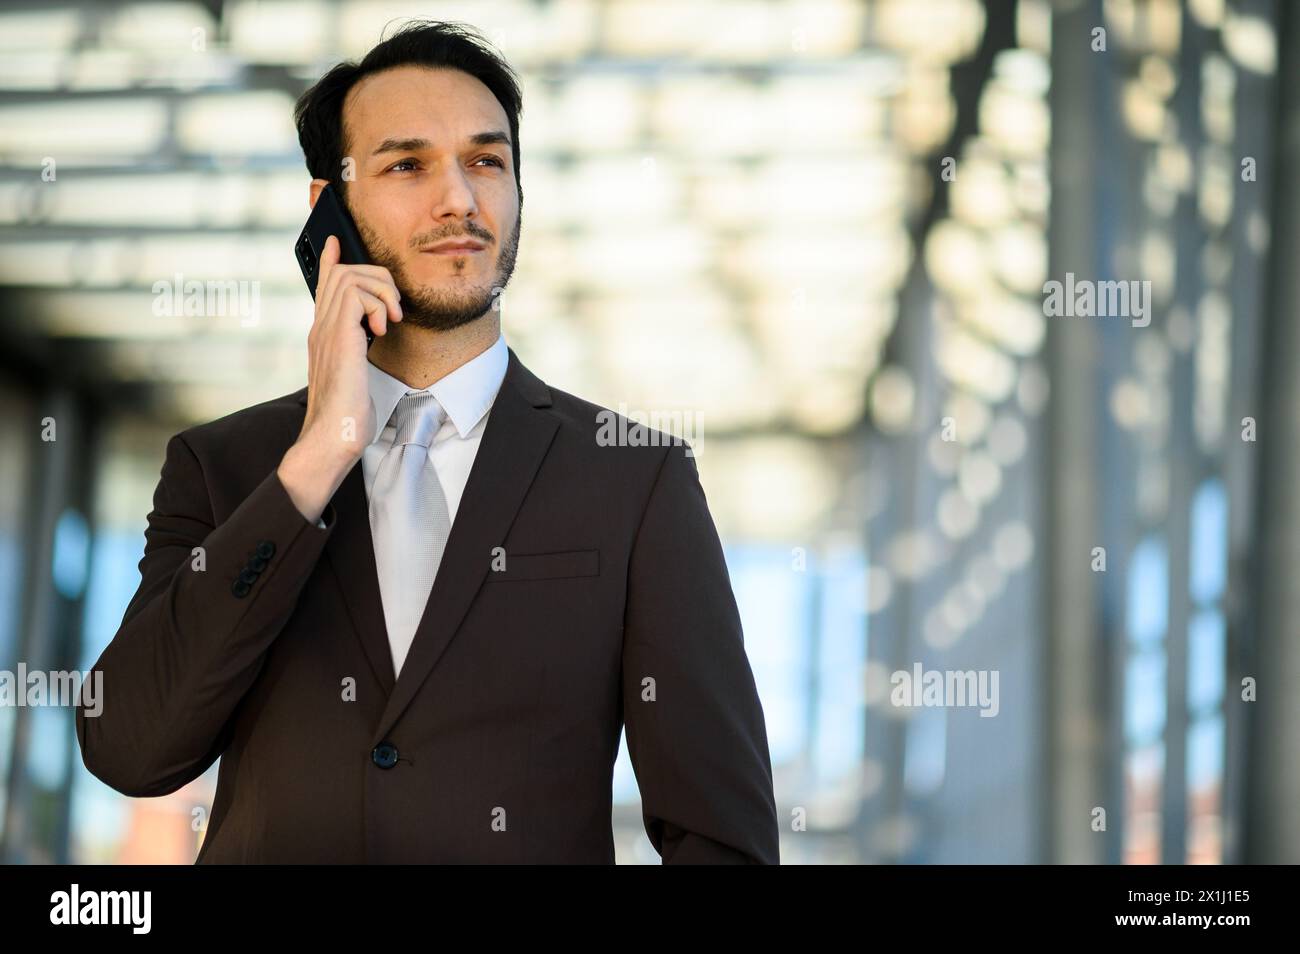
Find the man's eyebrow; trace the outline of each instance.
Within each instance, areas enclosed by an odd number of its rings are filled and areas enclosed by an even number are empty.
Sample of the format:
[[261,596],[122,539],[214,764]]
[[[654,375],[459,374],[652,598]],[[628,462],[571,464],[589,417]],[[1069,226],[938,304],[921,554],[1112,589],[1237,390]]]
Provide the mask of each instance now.
[[[428,139],[416,137],[402,139],[390,138],[383,140],[371,155],[378,155],[389,152],[429,150],[434,144]],[[509,135],[503,131],[497,130],[476,133],[468,139],[471,145],[478,146],[497,144],[511,145]]]

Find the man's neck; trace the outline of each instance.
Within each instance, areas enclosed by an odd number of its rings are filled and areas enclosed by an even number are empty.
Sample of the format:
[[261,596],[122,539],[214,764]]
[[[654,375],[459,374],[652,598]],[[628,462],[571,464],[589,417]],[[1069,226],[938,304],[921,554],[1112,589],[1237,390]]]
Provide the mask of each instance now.
[[387,334],[375,338],[367,353],[368,361],[417,391],[426,388],[484,352],[495,343],[500,334],[499,312],[492,310],[481,317],[448,331],[437,331],[399,323],[389,324]]

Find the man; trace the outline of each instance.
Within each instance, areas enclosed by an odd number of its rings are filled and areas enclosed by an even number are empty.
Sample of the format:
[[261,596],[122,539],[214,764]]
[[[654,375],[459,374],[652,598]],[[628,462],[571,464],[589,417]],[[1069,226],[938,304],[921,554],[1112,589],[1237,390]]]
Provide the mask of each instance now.
[[[104,674],[104,710],[96,719],[77,709],[78,740],[89,771],[125,795],[156,796],[175,791],[222,757],[215,802],[197,862],[613,862],[611,775],[623,724],[641,793],[646,832],[665,862],[778,863],[778,830],[765,726],[721,549],[689,448],[659,435],[647,446],[602,446],[598,407],[545,384],[521,364],[500,333],[497,299],[513,268],[520,226],[518,86],[509,68],[471,30],[417,22],[379,45],[359,63],[337,66],[302,98],[295,113],[316,199],[328,181],[341,190],[375,265],[342,266],[335,238],[323,250],[305,389],[172,436],[149,516],[141,584],[96,668]],[[363,319],[377,336],[368,352]]]

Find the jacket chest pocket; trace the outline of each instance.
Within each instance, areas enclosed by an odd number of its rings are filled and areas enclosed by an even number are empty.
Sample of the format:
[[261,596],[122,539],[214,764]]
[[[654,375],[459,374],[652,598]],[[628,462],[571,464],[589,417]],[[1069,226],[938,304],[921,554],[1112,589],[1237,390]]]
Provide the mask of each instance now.
[[507,551],[504,556],[505,567],[501,569],[490,567],[487,577],[489,582],[496,581],[502,582],[532,580],[558,579],[597,576],[599,572],[599,550],[587,549],[545,553],[517,554]]

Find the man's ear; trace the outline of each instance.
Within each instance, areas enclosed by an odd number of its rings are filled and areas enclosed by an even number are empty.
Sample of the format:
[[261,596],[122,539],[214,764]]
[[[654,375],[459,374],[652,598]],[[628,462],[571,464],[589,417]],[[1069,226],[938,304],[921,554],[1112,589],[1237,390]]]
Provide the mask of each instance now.
[[313,179],[310,184],[309,189],[309,207],[313,209],[319,198],[321,192],[325,186],[330,184],[329,180],[321,179]]

